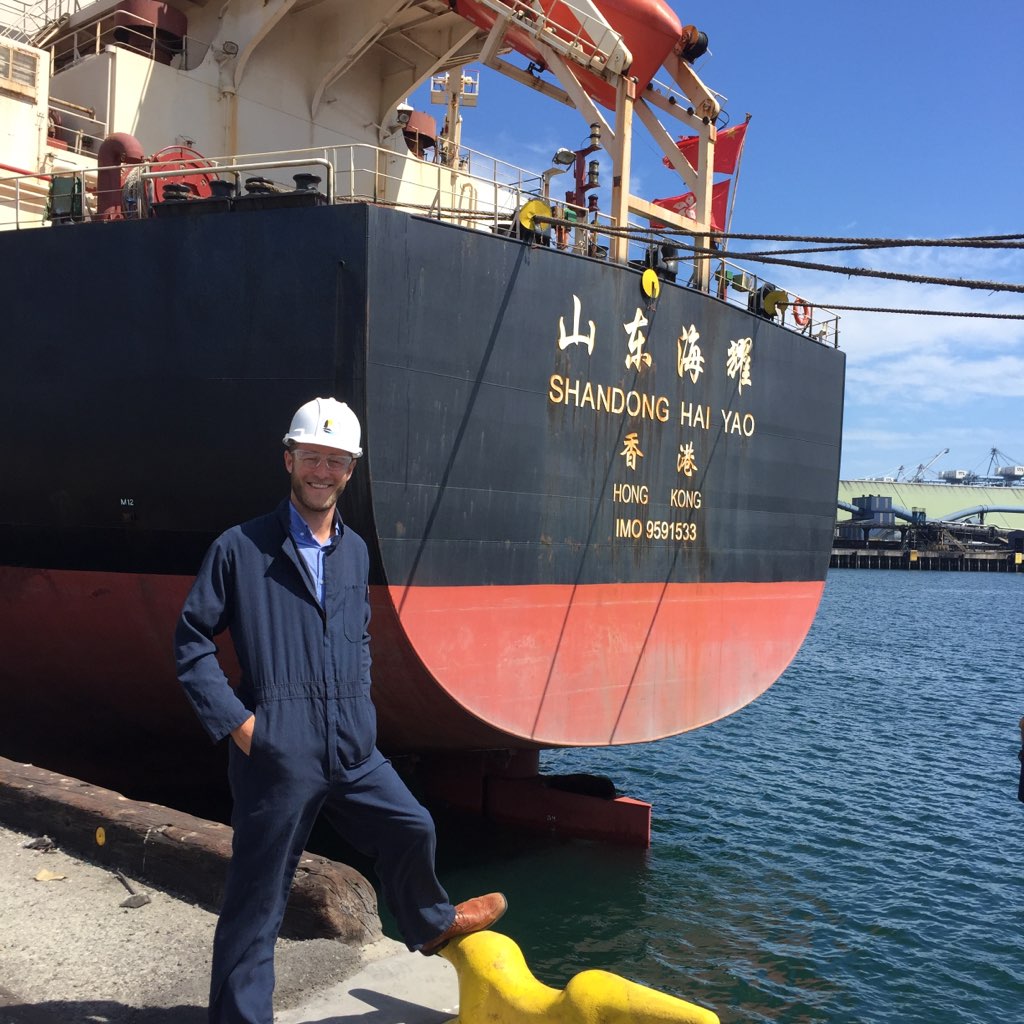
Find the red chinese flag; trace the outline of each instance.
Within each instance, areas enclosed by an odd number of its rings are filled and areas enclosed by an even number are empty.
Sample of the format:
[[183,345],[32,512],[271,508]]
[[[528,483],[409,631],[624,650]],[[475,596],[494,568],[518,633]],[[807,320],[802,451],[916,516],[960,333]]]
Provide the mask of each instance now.
[[[714,165],[714,173],[734,174],[743,145],[747,123],[718,132],[715,146]],[[699,136],[681,137],[676,146],[696,170],[697,165],[699,141]],[[663,164],[671,168],[671,163],[667,158],[663,158]]]
[[[728,196],[730,180],[724,180],[714,185],[712,191],[711,217],[712,229],[716,231],[723,231],[727,218]],[[696,220],[694,209],[696,198],[692,191],[682,195],[666,198],[653,200],[654,205],[658,205],[687,217],[692,220]],[[662,223],[651,220],[652,230],[664,227]]]

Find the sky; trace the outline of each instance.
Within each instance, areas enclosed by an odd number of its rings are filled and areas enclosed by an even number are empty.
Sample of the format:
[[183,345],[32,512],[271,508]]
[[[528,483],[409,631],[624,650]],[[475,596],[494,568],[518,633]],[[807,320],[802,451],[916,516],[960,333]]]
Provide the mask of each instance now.
[[[934,239],[1024,232],[1024,138],[1019,111],[1024,101],[1024,0],[991,0],[975,7],[945,0],[784,1],[774,4],[669,1],[681,20],[708,33],[710,50],[694,64],[699,76],[720,98],[731,125],[752,114],[736,190],[733,231],[778,234]],[[942,470],[988,471],[992,448],[1002,453],[997,462],[1024,464],[1024,322],[848,312],[841,314],[840,346],[848,356],[841,478],[900,475],[905,479],[931,461],[922,478],[933,481]],[[582,117],[483,67],[479,106],[464,111],[463,144],[522,166],[543,171],[557,147],[581,148],[589,131]],[[1024,294],[915,284],[775,267],[761,274],[813,303],[1024,314]],[[905,248],[807,257],[832,264],[930,276],[1024,284],[1024,250]],[[661,152],[640,129],[633,150],[633,193],[650,199],[686,191],[661,164]],[[428,105],[423,90],[410,100],[421,109]],[[611,161],[604,154],[602,176],[610,180]],[[754,250],[756,243],[733,242],[729,248]]]

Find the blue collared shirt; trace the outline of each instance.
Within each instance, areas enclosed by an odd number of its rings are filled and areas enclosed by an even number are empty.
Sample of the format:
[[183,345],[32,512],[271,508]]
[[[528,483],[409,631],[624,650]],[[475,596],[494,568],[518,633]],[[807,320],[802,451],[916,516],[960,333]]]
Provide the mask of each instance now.
[[324,553],[326,548],[330,546],[334,539],[340,532],[339,518],[336,513],[333,525],[333,537],[322,546],[313,535],[310,529],[293,504],[289,500],[290,524],[290,534],[294,542],[313,583],[318,600],[323,606],[324,594]]

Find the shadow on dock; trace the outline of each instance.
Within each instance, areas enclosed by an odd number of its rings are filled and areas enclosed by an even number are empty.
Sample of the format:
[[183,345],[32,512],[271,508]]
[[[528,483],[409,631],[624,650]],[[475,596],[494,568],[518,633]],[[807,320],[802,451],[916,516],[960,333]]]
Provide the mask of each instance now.
[[111,1024],[206,1024],[208,1012],[204,1006],[148,1007],[132,1007],[116,1001],[106,1000],[90,1000],[74,1001],[56,1000],[32,1005],[21,1003],[5,1003],[0,990],[0,1023],[5,1024],[82,1024],[101,1021]]

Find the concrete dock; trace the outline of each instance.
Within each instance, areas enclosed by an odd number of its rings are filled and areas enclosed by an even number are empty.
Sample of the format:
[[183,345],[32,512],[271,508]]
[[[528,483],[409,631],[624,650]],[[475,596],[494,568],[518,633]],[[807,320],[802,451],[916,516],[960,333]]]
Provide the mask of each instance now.
[[[202,1024],[206,1019],[206,1000],[215,914],[128,877],[127,884],[151,901],[134,909],[120,906],[130,893],[114,871],[56,849],[46,852],[25,848],[38,837],[0,827],[0,1024]],[[278,940],[275,1024],[408,1024],[442,1024],[458,1014],[458,985],[454,969],[444,959],[408,953],[403,945],[386,938],[360,948],[329,939]]]

